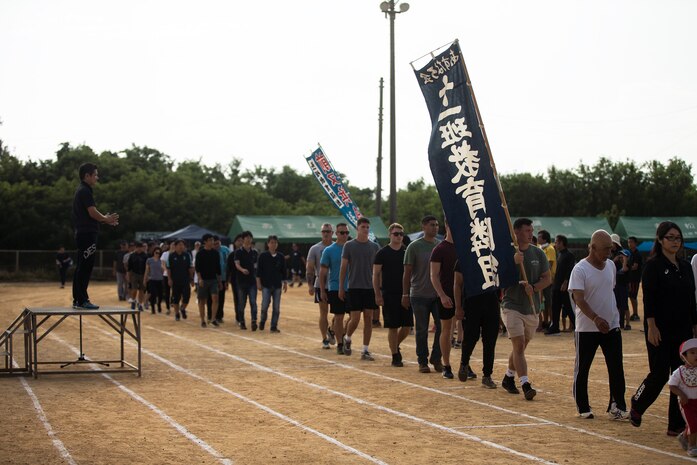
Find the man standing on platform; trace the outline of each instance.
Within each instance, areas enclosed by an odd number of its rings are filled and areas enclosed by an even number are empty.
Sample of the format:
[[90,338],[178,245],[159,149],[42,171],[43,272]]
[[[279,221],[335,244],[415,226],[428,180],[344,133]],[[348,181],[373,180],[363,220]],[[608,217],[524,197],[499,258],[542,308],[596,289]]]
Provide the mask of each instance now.
[[93,310],[100,307],[90,302],[87,291],[96,255],[99,223],[104,223],[114,226],[118,225],[119,214],[113,213],[104,215],[97,210],[92,190],[99,180],[97,165],[90,163],[84,163],[79,168],[80,184],[75,192],[72,210],[72,218],[74,226],[77,249],[77,263],[73,281],[73,308]]

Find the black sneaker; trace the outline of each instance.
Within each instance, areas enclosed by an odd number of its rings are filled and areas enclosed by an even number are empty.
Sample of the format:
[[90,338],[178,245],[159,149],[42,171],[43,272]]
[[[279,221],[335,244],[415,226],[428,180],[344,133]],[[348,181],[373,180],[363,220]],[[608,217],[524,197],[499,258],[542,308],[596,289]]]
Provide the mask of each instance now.
[[[135,310],[136,308],[136,302],[134,301],[133,300],[130,304],[130,306],[131,310]],[[74,302],[74,308],[76,308],[75,305],[76,305]]]
[[[265,321],[264,323],[263,321],[259,323],[259,328],[257,328],[261,331],[263,331],[265,326]],[[253,331],[254,329],[254,323],[253,325]]]
[[336,349],[337,355],[344,355],[343,346],[343,344],[337,344]]
[[219,327],[219,324],[217,320],[215,319],[211,321],[211,324],[216,327]]
[[430,369],[428,365],[429,364],[419,364],[419,372],[422,373],[430,373]]
[[557,336],[561,335],[561,331],[558,328],[551,326],[544,332],[545,337],[546,336]]
[[352,354],[351,343],[352,341],[347,340],[345,336],[344,335],[343,342],[343,354],[349,356]]
[[524,394],[526,400],[531,401],[535,397],[537,392],[536,391],[531,385],[529,382],[527,382],[522,384],[522,387]]
[[201,327],[204,328],[208,327],[207,326],[207,325],[205,321],[202,321],[201,323]]
[[458,372],[458,377],[459,381],[464,382],[468,381],[468,371],[469,367],[461,364],[459,369]]
[[477,374],[473,371],[472,371],[470,366],[468,364],[467,370],[468,368],[468,372],[467,375],[468,379],[475,379],[477,378]]
[[256,321],[252,321],[251,325],[251,329],[252,331],[256,331],[257,329],[257,323]]
[[181,316],[185,321],[187,318],[187,314],[186,309],[183,309],[182,307],[181,312]]
[[635,427],[640,427],[642,420],[642,414],[640,413],[632,407],[630,410],[630,423]]
[[175,321],[180,321],[180,315],[181,314],[177,313],[175,315]]
[[496,383],[494,382],[490,376],[483,376],[482,380],[481,381],[482,387],[489,389],[496,389],[497,387]]
[[332,328],[328,328],[326,336],[326,340],[327,339],[329,344],[331,345],[335,345],[336,343],[336,339],[334,331],[333,332]]
[[444,370],[444,366],[440,360],[434,360],[436,361],[431,361],[431,363],[433,366],[435,371],[437,372],[441,372]]
[[504,375],[501,385],[508,393],[513,394],[519,394],[520,392],[515,385],[515,378],[510,376]]
[[451,366],[447,365],[444,365],[443,367],[442,374],[443,378],[448,379],[453,379],[454,377],[453,373],[452,372]]
[[276,327],[271,327],[270,330],[271,333],[280,333],[280,330]]
[[630,317],[630,321],[640,321],[640,317],[637,315],[631,315]]
[[88,300],[87,300],[80,305],[80,308],[87,310],[95,310],[99,309],[99,306],[92,303]]
[[632,329],[630,324],[627,323],[624,327],[624,330],[630,330]]
[[240,323],[239,328],[242,330],[247,330],[247,328],[245,323],[244,321]]
[[403,363],[401,360],[400,354],[398,353],[394,353],[396,354],[392,354],[392,359],[391,366],[396,367],[403,367]]

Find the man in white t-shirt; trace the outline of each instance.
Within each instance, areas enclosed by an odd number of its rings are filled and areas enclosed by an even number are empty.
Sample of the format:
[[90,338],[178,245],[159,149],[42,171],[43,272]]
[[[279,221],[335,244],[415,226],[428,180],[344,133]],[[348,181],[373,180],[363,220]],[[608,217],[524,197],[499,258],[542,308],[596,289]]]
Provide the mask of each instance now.
[[627,420],[629,416],[625,401],[625,382],[623,364],[622,341],[617,307],[613,292],[616,280],[616,268],[609,258],[613,247],[611,236],[605,230],[599,230],[593,233],[589,247],[589,256],[575,265],[571,274],[568,287],[572,297],[576,318],[576,357],[574,377],[573,392],[579,414],[583,418],[592,419],[593,415],[588,398],[588,377],[593,359],[598,347],[602,349],[609,375],[609,384],[611,397],[607,410],[609,418],[613,420]]

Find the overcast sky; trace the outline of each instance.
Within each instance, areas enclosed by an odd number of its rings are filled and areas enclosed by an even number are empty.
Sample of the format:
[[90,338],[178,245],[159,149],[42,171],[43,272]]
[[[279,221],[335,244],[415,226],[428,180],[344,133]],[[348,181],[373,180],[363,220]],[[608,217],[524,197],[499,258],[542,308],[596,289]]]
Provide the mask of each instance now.
[[[205,163],[226,165],[235,157],[243,159],[243,167],[289,165],[302,172],[310,173],[304,159],[320,142],[337,170],[345,173],[352,184],[363,187],[375,186],[378,127],[379,78],[385,77],[385,106],[383,186],[387,195],[389,166],[389,22],[379,10],[380,1],[164,1],[0,1],[0,137],[16,156],[33,160],[52,158],[61,142],[85,143],[96,151],[121,150],[133,144],[154,147],[179,161],[199,158]],[[692,0],[636,1],[509,1],[411,0],[409,11],[396,18],[397,186],[422,177],[432,183],[426,154],[431,123],[410,62],[458,37],[460,41],[499,173],[545,172],[550,165],[568,169],[604,156],[616,160],[665,160],[676,155],[697,167],[697,2]]]

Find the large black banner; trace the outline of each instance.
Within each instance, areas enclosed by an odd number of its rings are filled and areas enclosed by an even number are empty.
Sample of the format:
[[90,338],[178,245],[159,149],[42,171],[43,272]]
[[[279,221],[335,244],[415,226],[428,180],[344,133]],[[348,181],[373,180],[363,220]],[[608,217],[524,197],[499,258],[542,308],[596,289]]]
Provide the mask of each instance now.
[[513,258],[514,250],[508,223],[499,192],[498,184],[484,137],[458,43],[454,42],[445,52],[436,56],[424,67],[415,71],[431,117],[432,128],[428,151],[430,168],[452,233],[462,271],[465,277],[465,292],[467,296],[473,296],[501,287],[508,287],[518,282],[518,275]]

